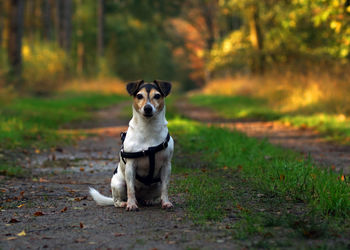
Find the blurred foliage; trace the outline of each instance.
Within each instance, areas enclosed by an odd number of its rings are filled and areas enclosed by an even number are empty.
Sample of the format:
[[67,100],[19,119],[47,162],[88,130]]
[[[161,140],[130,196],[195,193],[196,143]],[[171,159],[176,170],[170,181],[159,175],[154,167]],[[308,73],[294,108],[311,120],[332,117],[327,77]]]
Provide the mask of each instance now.
[[[345,73],[344,66],[350,62],[350,1],[346,0],[249,0],[245,1],[233,0],[147,0],[143,1],[131,0],[122,1],[112,0],[104,0],[104,13],[100,15],[98,9],[98,1],[90,0],[71,0],[72,14],[63,20],[57,13],[59,6],[58,2],[50,0],[25,1],[22,55],[23,59],[23,67],[21,79],[26,90],[42,93],[53,91],[67,78],[84,77],[117,77],[124,81],[144,78],[145,80],[162,79],[180,82],[183,89],[189,89],[195,86],[201,86],[213,79],[238,73],[242,74],[261,74],[272,71],[277,72],[292,71],[299,73],[323,71],[325,68],[338,76]],[[6,54],[8,38],[11,31],[8,26],[10,9],[8,1],[0,1],[0,81],[4,81],[6,75],[10,70]],[[61,21],[68,21],[70,29],[65,39],[69,39],[69,47],[61,46]],[[103,34],[103,54],[99,53],[97,41],[100,34]],[[103,21],[103,32],[98,24],[101,17]],[[49,10],[49,19],[45,19],[45,14]]]
[[[281,1],[271,0],[257,1],[219,0],[220,14],[223,16],[232,17],[231,22],[232,31],[227,30],[219,39],[216,47],[211,53],[210,67],[215,73],[223,72],[223,65],[229,72],[241,70],[243,63],[247,70],[252,70],[252,62],[257,53],[263,53],[265,68],[269,69],[277,67],[283,70],[282,64],[290,69],[304,72],[318,67],[331,66],[337,71],[337,66],[348,63],[350,56],[350,10],[349,1],[331,0],[301,0]],[[252,44],[254,39],[249,23],[252,17],[248,14],[253,5],[258,10],[258,24],[261,30],[263,46],[260,51],[254,51]],[[242,26],[233,27],[235,22],[237,23],[237,18],[243,20]]]
[[44,94],[48,92],[56,90],[60,87],[60,83],[64,80],[65,76],[69,71],[70,67],[69,68],[70,62],[66,54],[63,50],[56,46],[52,44],[43,42],[39,43],[35,43],[31,45],[25,42],[22,48],[23,60],[23,68],[22,77],[26,84],[25,83],[24,89],[29,92],[34,93],[40,94]]

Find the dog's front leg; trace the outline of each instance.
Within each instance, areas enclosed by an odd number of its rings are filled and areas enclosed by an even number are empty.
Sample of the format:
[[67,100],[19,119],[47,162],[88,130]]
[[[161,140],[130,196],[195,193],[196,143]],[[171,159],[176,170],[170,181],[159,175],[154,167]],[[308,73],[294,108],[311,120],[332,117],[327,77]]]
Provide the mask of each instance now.
[[126,210],[129,211],[137,211],[138,209],[135,193],[135,184],[136,166],[134,161],[132,160],[128,160],[126,164],[125,171],[125,175],[127,190],[127,203]]
[[162,167],[161,172],[161,200],[162,208],[164,209],[168,209],[173,208],[173,204],[169,201],[168,194],[168,186],[170,178],[171,170],[171,161],[167,162],[165,166]]

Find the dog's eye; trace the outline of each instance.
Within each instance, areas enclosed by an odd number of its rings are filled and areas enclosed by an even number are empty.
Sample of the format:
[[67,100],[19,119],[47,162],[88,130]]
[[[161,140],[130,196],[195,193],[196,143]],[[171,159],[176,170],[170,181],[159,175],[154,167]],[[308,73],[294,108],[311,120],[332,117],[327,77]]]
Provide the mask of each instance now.
[[159,94],[155,94],[154,97],[154,99],[160,99],[161,95]]
[[142,98],[143,100],[143,95],[142,94],[138,94],[136,95],[137,99],[141,100]]

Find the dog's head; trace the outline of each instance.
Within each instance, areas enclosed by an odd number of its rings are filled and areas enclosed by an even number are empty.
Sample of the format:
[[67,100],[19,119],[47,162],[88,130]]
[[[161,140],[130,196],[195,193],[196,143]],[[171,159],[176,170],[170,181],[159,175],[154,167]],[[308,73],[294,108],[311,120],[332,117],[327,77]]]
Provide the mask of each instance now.
[[164,100],[166,96],[170,93],[171,88],[171,84],[170,82],[154,80],[153,82],[148,83],[141,80],[139,81],[131,82],[127,84],[126,88],[128,92],[134,99],[133,105],[135,110],[146,118],[150,118],[162,111],[164,107]]

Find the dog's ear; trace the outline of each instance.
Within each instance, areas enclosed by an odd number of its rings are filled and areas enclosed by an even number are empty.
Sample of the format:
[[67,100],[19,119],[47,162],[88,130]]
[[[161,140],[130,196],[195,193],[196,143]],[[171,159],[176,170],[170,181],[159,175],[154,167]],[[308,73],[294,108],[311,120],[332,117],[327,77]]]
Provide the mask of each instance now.
[[142,83],[144,83],[144,80],[137,80],[139,81],[129,82],[126,87],[127,91],[130,95],[135,95],[139,88]]
[[170,93],[171,89],[172,86],[170,82],[163,81],[159,80],[154,80],[154,83],[158,86],[161,91],[161,92],[165,98],[169,93]]

